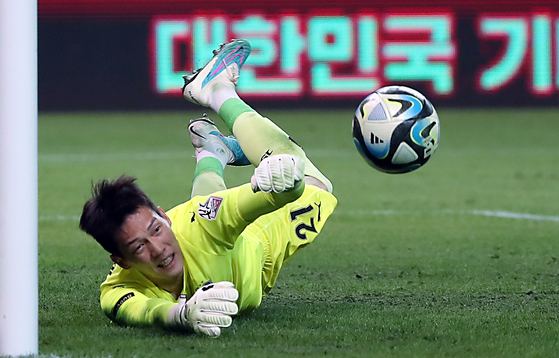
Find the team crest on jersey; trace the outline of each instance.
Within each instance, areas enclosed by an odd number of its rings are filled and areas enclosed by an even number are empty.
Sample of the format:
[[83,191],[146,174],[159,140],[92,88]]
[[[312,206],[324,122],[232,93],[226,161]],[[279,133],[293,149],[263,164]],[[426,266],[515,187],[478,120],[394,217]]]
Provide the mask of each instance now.
[[206,202],[202,204],[202,203],[199,204],[198,215],[203,218],[210,220],[215,220],[217,216],[220,207],[223,200],[223,198],[214,196],[210,196]]

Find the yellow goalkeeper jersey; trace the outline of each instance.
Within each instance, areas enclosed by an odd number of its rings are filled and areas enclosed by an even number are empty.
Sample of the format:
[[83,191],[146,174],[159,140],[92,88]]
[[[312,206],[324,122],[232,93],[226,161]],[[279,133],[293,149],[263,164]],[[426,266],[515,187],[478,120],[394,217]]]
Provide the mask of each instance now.
[[[241,187],[226,190],[207,196],[198,196],[168,211],[167,214],[172,223],[171,227],[179,244],[184,257],[184,280],[182,293],[192,296],[205,282],[229,281],[234,283],[239,293],[238,305],[240,313],[248,313],[260,305],[262,297],[273,287],[283,264],[300,249],[313,241],[336,206],[337,201],[334,195],[309,184],[300,198],[250,223],[242,218],[237,206],[238,198]],[[124,269],[115,264],[101,287],[101,307],[108,317],[121,324],[132,325],[166,324],[169,311],[179,298],[157,286],[134,268]]]

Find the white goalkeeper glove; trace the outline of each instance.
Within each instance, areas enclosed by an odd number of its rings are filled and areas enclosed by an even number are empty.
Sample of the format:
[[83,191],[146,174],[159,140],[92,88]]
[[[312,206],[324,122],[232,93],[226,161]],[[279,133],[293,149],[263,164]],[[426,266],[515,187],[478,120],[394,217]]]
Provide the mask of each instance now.
[[233,283],[224,281],[216,283],[208,283],[196,291],[194,295],[187,301],[186,295],[181,295],[179,299],[178,304],[173,307],[169,313],[168,320],[172,326],[190,329],[197,333],[201,333],[209,336],[215,338],[219,336],[221,332],[221,328],[229,327],[232,322],[231,316],[235,315],[238,311],[238,307],[236,301],[239,295]]
[[254,192],[259,191],[267,193],[273,192],[280,193],[291,189],[297,186],[304,178],[304,169],[305,165],[304,160],[292,155],[284,154],[277,154],[269,157],[265,159],[255,168],[255,172],[251,179],[251,185]]

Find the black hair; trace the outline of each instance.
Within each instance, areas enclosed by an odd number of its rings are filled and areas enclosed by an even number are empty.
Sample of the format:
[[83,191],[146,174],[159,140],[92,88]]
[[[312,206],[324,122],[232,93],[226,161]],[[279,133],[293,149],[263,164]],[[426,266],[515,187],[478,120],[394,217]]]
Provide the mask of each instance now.
[[123,175],[114,180],[102,179],[92,186],[92,197],[85,203],[79,225],[80,229],[93,237],[105,250],[114,255],[118,256],[122,256],[121,252],[116,241],[116,237],[119,233],[124,222],[129,215],[133,214],[141,207],[146,207],[153,210],[157,213],[157,208],[145,192],[141,190],[135,182],[137,178],[129,176]]

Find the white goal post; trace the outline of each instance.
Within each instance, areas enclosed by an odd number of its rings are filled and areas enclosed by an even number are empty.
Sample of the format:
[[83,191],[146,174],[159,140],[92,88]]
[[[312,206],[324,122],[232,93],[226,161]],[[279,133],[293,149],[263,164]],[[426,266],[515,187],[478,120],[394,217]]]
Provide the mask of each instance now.
[[37,2],[33,0],[0,0],[0,356],[38,355],[38,194],[37,137]]

